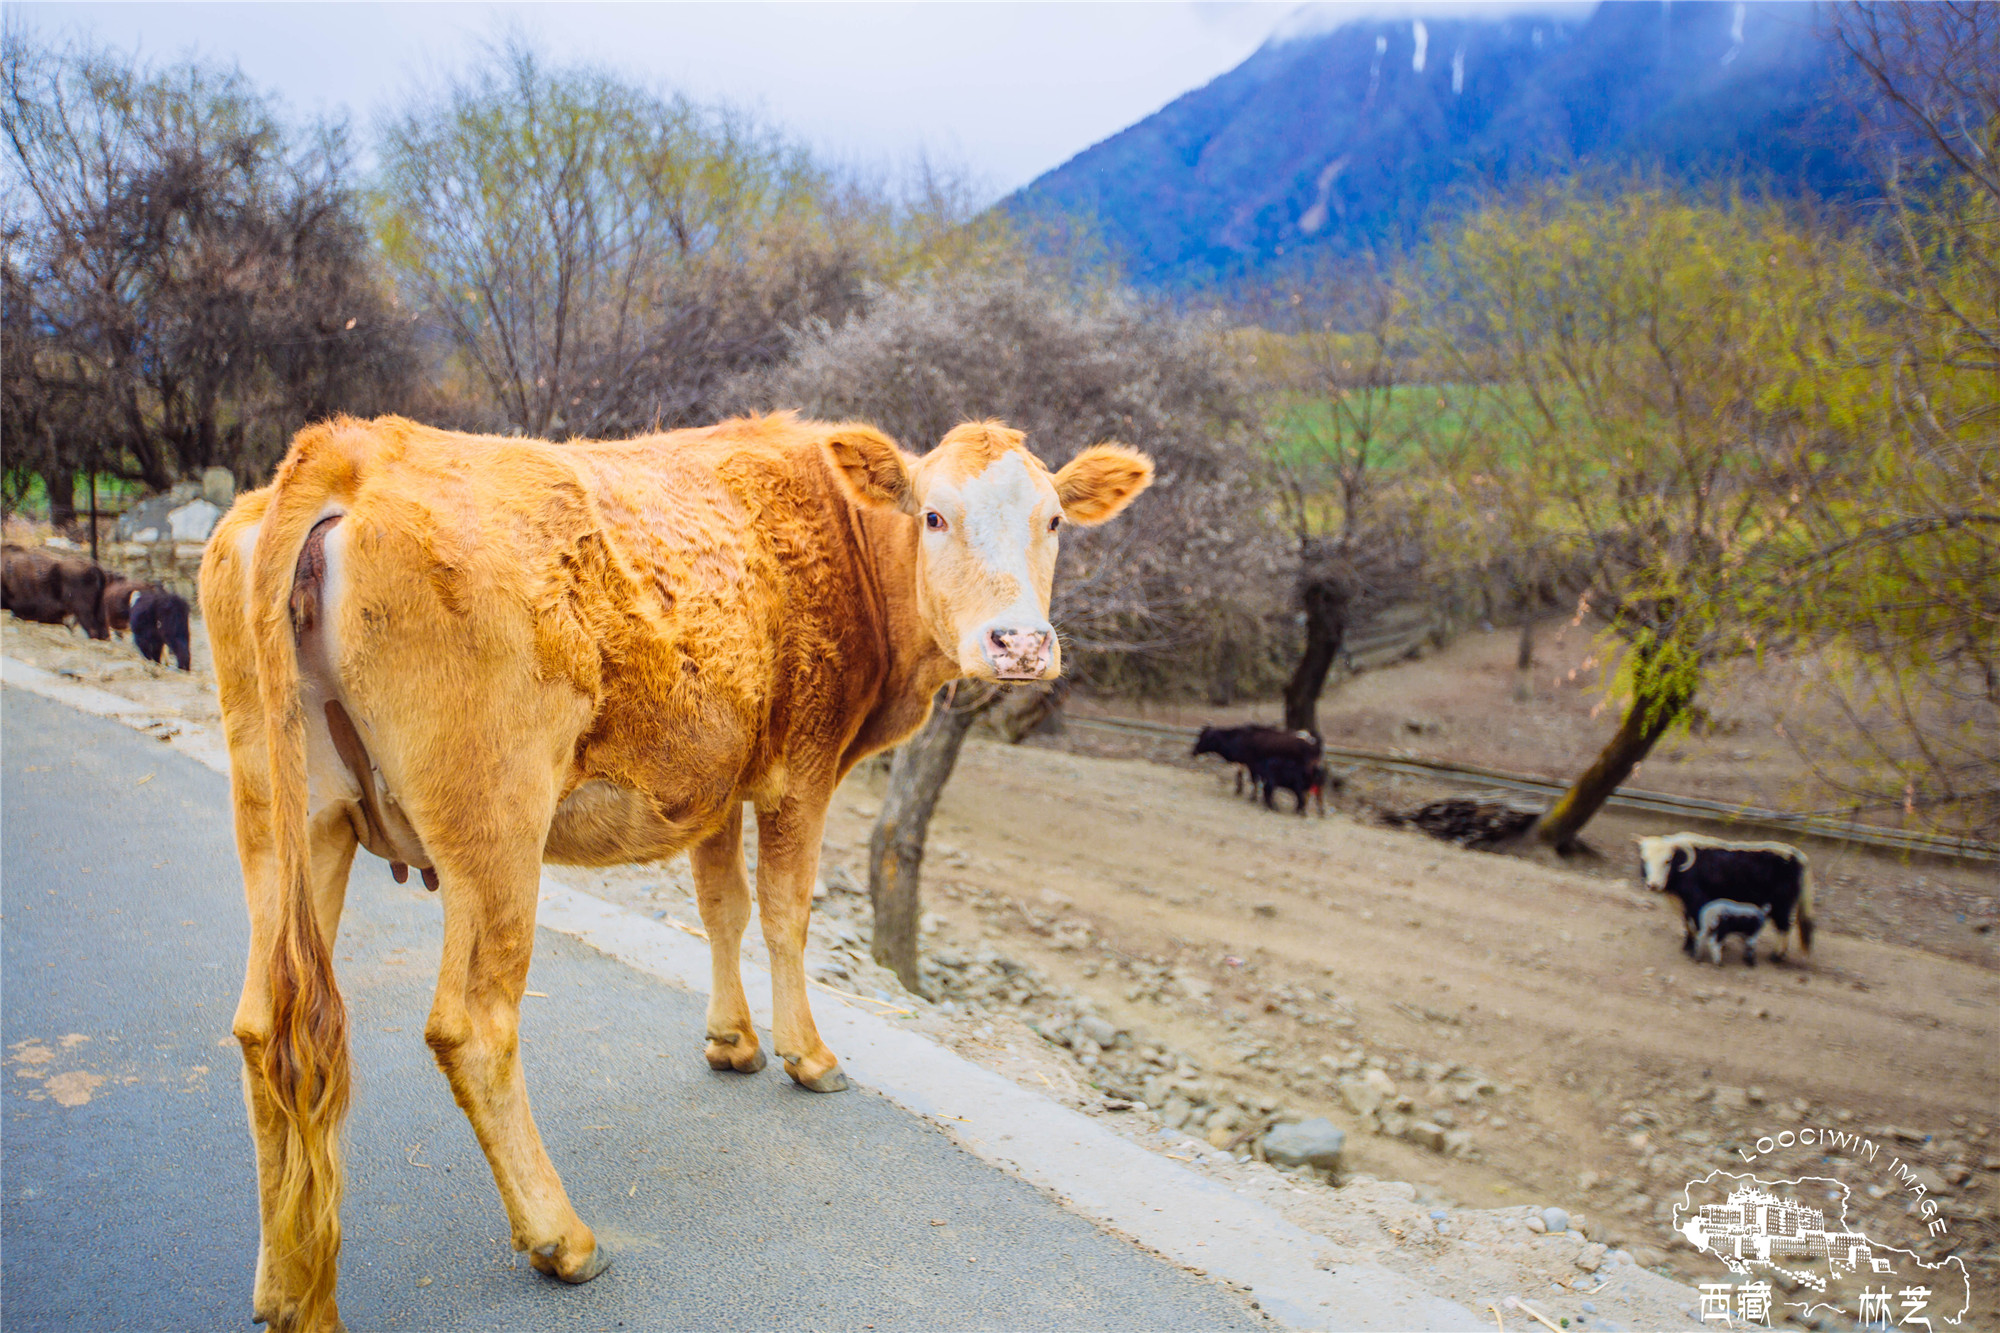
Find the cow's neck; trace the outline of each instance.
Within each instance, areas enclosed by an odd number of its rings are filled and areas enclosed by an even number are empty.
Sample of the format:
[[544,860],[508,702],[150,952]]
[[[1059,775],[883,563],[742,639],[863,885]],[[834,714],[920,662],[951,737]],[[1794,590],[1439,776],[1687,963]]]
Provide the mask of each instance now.
[[855,509],[854,513],[858,553],[874,614],[874,630],[883,656],[879,691],[847,757],[849,763],[901,742],[923,724],[931,698],[940,686],[961,674],[955,660],[941,650],[919,611],[916,584],[918,529],[911,519],[893,512]]

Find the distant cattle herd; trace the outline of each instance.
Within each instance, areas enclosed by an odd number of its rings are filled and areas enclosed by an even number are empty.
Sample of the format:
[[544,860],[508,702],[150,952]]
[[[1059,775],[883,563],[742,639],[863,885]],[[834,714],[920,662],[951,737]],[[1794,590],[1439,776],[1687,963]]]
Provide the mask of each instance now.
[[[1744,964],[1755,966],[1757,940],[1767,924],[1777,929],[1777,957],[1787,958],[1791,931],[1796,930],[1802,953],[1810,951],[1814,931],[1813,898],[1808,858],[1796,848],[1776,842],[1732,843],[1691,832],[1639,838],[1640,878],[1646,888],[1673,897],[1680,905],[1684,928],[1684,950],[1691,958],[1722,964],[1724,943],[1739,938]],[[1313,733],[1254,724],[1229,727],[1203,726],[1192,750],[1192,756],[1215,755],[1233,767],[1236,793],[1242,795],[1247,777],[1252,798],[1275,810],[1274,791],[1282,789],[1293,793],[1296,813],[1303,815],[1310,795],[1324,815],[1324,791],[1330,786],[1339,791],[1340,781],[1325,771],[1323,741]]]
[[192,669],[189,610],[186,600],[160,586],[127,580],[82,557],[9,543],[0,549],[0,606],[24,620],[60,625],[73,622],[93,639],[107,639],[114,633],[129,631],[136,649],[148,660],[162,664],[169,649],[182,672]]

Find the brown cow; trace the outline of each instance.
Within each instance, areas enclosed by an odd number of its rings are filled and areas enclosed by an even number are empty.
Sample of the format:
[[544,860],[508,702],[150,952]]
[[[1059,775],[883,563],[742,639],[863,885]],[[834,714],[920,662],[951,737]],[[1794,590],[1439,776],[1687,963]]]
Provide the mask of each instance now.
[[754,1072],[765,1064],[737,966],[751,901],[740,845],[744,802],[758,811],[758,899],[773,974],[773,1046],[794,1081],[817,1092],[846,1085],[808,1010],[803,953],[825,811],[836,784],[863,757],[899,743],[923,723],[934,690],[951,678],[1053,678],[1061,665],[1047,610],[1060,524],[1107,521],[1151,481],[1151,462],[1121,445],[1096,445],[1053,474],[998,422],[960,426],[924,458],[907,456],[877,430],[777,415],[622,442],[551,443],[442,433],[398,419],[338,421],[300,433],[271,487],[243,496],[209,541],[201,582],[232,763],[236,826],[252,928],[250,962],[236,1020],[258,1160],[262,1232],[253,1315],[283,1328],[336,1328],[340,1125],[350,1094],[346,1021],[331,962],[348,869],[359,845],[442,888],[446,943],[426,1036],[485,1150],[519,1248],[537,1269],[572,1283],[594,1278],[607,1260],[569,1202],[531,1119],[516,1043],[543,860],[600,866],[690,852],[714,963],[705,1055],[712,1068]]
[[110,577],[103,568],[85,559],[64,557],[48,550],[8,543],[0,551],[0,608],[10,610],[23,619],[61,625],[73,618],[92,639],[108,639],[102,600],[105,587]]

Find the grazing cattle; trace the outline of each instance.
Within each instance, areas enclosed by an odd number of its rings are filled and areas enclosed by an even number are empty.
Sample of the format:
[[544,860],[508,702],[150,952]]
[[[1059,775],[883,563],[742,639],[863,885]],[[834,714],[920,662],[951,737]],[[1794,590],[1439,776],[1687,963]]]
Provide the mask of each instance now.
[[1294,795],[1296,813],[1303,817],[1309,795],[1315,799],[1320,816],[1324,816],[1324,789],[1328,779],[1322,762],[1317,759],[1304,759],[1294,755],[1269,755],[1252,760],[1249,769],[1267,808],[1276,810],[1273,798],[1276,789],[1286,789]]
[[1271,759],[1289,759],[1308,765],[1317,763],[1323,755],[1323,746],[1315,735],[1260,724],[1225,728],[1206,726],[1201,729],[1191,753],[1193,757],[1213,753],[1236,767],[1236,794],[1243,795],[1245,776],[1253,778],[1251,794],[1254,800],[1261,788],[1255,779],[1255,765]]
[[765,1065],[738,968],[752,898],[742,851],[743,804],[755,806],[759,850],[756,891],[773,980],[772,1046],[797,1084],[826,1093],[847,1085],[807,1006],[803,953],[823,825],[833,789],[860,759],[901,742],[924,722],[933,692],[951,678],[1053,679],[1061,649],[1047,615],[1060,526],[1108,521],[1151,481],[1151,462],[1119,444],[1090,447],[1053,474],[1001,423],[964,424],[918,459],[869,426],[811,423],[783,414],[619,442],[550,442],[450,434],[398,419],[336,421],[300,432],[270,487],[242,496],[209,540],[200,581],[231,758],[237,834],[252,928],[246,983],[235,1017],[259,1172],[261,1236],[252,1315],[286,1328],[334,1328],[341,1178],[338,1141],[351,1087],[345,1010],[334,981],[332,947],[351,859],[360,846],[439,887],[446,925],[440,975],[424,1034],[489,1160],[517,1249],[539,1270],[571,1283],[591,1280],[608,1260],[572,1207],[532,1120],[518,1055],[519,1010],[532,948],[541,862],[608,866],[689,851],[714,965],[704,1055],[712,1068],[752,1073]]
[[130,610],[133,599],[152,585],[121,577],[113,576],[106,586],[101,601],[104,617],[108,632],[114,634],[130,631]]
[[0,551],[0,608],[10,610],[23,619],[61,625],[72,619],[93,639],[108,638],[102,602],[109,576],[103,568],[86,560],[65,557],[49,551],[7,543]]
[[183,598],[162,589],[151,588],[141,591],[132,599],[130,611],[130,626],[134,644],[142,656],[153,662],[162,663],[164,650],[171,649],[179,669],[185,672],[191,670],[191,653],[188,603]]
[[1704,905],[1697,914],[1694,955],[1698,958],[1705,957],[1719,966],[1723,962],[1722,944],[1731,935],[1742,937],[1745,966],[1755,966],[1755,940],[1767,922],[1768,912],[1762,906],[1725,899],[1713,899]]
[[1796,848],[1776,842],[1734,843],[1690,833],[1638,838],[1641,879],[1648,889],[1673,895],[1682,905],[1685,953],[1695,956],[1700,912],[1710,902],[1720,899],[1762,907],[1780,934],[1776,956],[1786,958],[1795,914],[1801,951],[1809,954],[1815,929],[1810,871],[1807,857]]

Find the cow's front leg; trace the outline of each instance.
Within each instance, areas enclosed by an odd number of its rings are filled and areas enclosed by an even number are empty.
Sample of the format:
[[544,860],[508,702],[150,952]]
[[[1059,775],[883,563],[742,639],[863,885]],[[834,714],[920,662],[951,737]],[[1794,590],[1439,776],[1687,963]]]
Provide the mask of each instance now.
[[755,1032],[741,978],[740,945],[750,914],[750,893],[742,853],[742,806],[738,804],[722,828],[689,850],[700,909],[711,947],[712,985],[707,1014],[705,1056],[712,1069],[754,1073],[767,1063]]
[[801,790],[795,779],[795,787],[773,810],[758,810],[758,900],[771,967],[773,991],[773,1044],[789,1075],[801,1085],[815,1092],[838,1092],[848,1086],[837,1059],[817,1033],[807,998],[804,956],[817,863],[830,788]]

